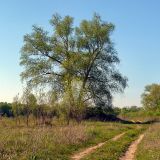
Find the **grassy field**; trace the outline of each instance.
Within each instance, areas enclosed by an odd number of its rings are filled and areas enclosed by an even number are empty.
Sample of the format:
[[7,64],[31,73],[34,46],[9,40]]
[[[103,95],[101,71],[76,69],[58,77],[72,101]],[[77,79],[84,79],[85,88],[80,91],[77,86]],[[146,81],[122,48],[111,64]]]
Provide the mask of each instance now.
[[[32,122],[28,128],[25,123],[21,119],[21,124],[16,126],[15,120],[7,118],[0,119],[0,160],[67,160],[71,159],[71,156],[82,151],[88,147],[97,145],[98,143],[108,141],[100,148],[99,148],[92,153],[84,157],[82,160],[118,160],[125,152],[129,146],[141,133],[145,133],[144,138],[138,147],[135,160],[160,160],[160,123],[150,124],[124,124],[116,122],[102,122],[86,121],[79,124],[73,122],[69,125],[67,125],[61,121],[54,121],[52,127],[42,126],[35,126]],[[126,132],[122,137],[115,141],[110,139],[114,137],[119,134]]]
[[9,119],[2,119],[0,122],[0,154],[1,160],[18,160],[16,159],[25,160],[58,160],[56,159],[65,160],[70,159],[70,156],[74,153],[82,149],[110,139],[116,135],[125,131],[132,130],[136,127],[134,125],[130,125],[118,123],[96,122],[84,122],[80,124],[73,123],[69,126],[62,124],[56,123],[51,127],[44,127],[42,126],[38,127],[31,125],[30,127],[26,127],[26,125],[22,123],[17,126],[14,121],[15,120]]
[[145,134],[145,136],[138,148],[138,150],[136,156],[136,160],[160,160],[160,124],[158,123],[156,123],[151,126],[150,127]]

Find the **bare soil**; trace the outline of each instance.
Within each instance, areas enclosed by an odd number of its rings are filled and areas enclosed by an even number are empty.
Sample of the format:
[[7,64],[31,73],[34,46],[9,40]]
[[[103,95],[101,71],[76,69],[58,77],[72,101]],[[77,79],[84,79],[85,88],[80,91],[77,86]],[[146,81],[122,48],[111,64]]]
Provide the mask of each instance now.
[[144,134],[141,134],[138,139],[133,142],[132,142],[124,156],[119,159],[120,160],[134,160],[135,154],[135,153],[137,149],[138,144],[140,143],[144,136]]

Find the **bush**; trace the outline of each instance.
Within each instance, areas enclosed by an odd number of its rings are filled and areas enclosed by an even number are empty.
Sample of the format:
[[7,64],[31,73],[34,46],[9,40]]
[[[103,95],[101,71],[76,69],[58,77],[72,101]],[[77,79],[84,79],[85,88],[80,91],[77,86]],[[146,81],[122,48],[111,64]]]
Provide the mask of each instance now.
[[115,121],[120,120],[116,117],[116,113],[113,108],[109,108],[111,107],[103,109],[102,107],[87,107],[86,112],[85,120],[86,119],[91,119],[103,121]]
[[0,105],[0,114],[1,116],[5,116],[9,117],[13,116],[12,107],[12,105],[8,103],[4,102],[6,103],[1,102]]

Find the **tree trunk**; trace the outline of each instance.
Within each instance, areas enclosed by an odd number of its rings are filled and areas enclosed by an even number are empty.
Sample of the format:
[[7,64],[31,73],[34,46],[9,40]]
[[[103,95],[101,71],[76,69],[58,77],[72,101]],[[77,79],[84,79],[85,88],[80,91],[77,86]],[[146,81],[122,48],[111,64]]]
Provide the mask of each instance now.
[[26,120],[27,128],[29,125],[29,115],[27,115]]

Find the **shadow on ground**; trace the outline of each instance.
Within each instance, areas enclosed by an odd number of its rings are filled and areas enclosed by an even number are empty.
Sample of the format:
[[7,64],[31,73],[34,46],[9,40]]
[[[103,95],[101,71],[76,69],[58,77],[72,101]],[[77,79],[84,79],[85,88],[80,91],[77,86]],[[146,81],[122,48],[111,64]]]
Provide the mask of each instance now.
[[126,124],[151,124],[156,122],[160,122],[160,120],[158,119],[154,119],[146,121],[138,121],[128,120],[122,119],[114,115],[106,115],[108,116],[100,115],[102,116],[92,117],[88,118],[91,120],[94,120],[106,122],[118,122]]

